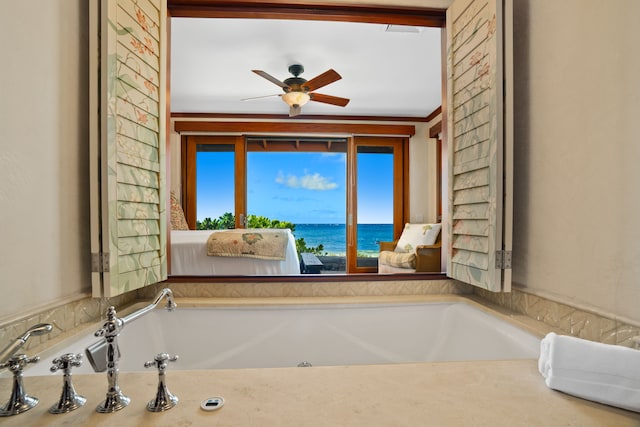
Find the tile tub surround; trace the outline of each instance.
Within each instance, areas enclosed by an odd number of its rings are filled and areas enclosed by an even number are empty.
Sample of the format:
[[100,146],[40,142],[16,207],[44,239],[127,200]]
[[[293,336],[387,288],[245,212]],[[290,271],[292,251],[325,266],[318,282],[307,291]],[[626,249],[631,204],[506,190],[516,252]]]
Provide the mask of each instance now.
[[[574,397],[548,389],[539,375],[535,360],[480,362],[449,362],[366,366],[212,370],[172,372],[170,366],[166,376],[167,386],[179,399],[177,406],[165,412],[152,413],[145,410],[156,391],[158,377],[156,372],[120,373],[119,383],[123,393],[131,398],[131,405],[117,412],[109,414],[97,414],[94,407],[105,398],[107,383],[102,375],[73,375],[75,390],[88,399],[86,405],[70,413],[58,415],[48,414],[47,409],[58,400],[62,384],[62,375],[25,377],[25,390],[41,400],[36,407],[22,414],[2,419],[2,427],[31,427],[69,425],[80,426],[200,426],[215,425],[220,427],[263,426],[295,427],[338,426],[412,427],[427,426],[553,427],[566,426],[595,427],[631,427],[640,425],[640,414],[610,407]],[[225,400],[225,405],[216,412],[204,412],[199,407],[203,399],[221,395]],[[7,397],[11,379],[0,378],[3,401]]]
[[104,319],[107,308],[112,305],[119,311],[137,302],[150,302],[162,288],[170,287],[176,297],[215,298],[319,297],[413,295],[454,294],[471,294],[472,290],[469,285],[445,279],[441,280],[377,282],[352,282],[256,283],[161,283],[112,298],[92,298],[88,295],[81,295],[54,303],[11,318],[0,319],[0,349],[2,349],[31,326],[38,323],[51,323],[54,327],[51,333],[41,336],[32,337],[21,350],[29,355],[47,347],[50,340],[55,340],[74,333],[76,329],[88,326]]
[[124,307],[136,301],[137,295],[133,292],[112,298],[93,298],[89,295],[80,295],[74,298],[65,299],[11,318],[0,319],[0,349],[4,349],[12,341],[23,334],[30,326],[40,323],[50,323],[54,327],[50,333],[40,336],[31,336],[21,351],[29,356],[47,346],[50,341],[59,339],[74,333],[80,328],[93,324],[103,319],[109,306]]
[[49,346],[49,340],[55,340],[74,333],[78,328],[87,327],[103,319],[108,306],[114,305],[119,311],[136,302],[150,302],[161,288],[170,287],[177,298],[236,298],[347,297],[422,295],[472,295],[481,303],[498,306],[506,310],[527,316],[550,326],[556,332],[607,343],[633,347],[632,337],[640,335],[640,326],[613,316],[551,300],[514,287],[511,293],[493,293],[473,288],[468,285],[449,279],[439,280],[410,281],[334,282],[270,283],[161,283],[113,298],[92,298],[86,295],[52,304],[17,317],[0,320],[0,349],[19,336],[31,325],[44,322],[52,323],[55,329],[49,334],[31,338],[22,350],[29,355]]
[[494,304],[512,312],[525,315],[532,319],[539,321],[553,328],[561,334],[569,335],[593,341],[619,345],[634,348],[635,344],[633,337],[640,336],[640,325],[628,319],[622,319],[610,314],[601,312],[587,307],[580,307],[564,302],[560,302],[513,287],[511,293],[493,293],[479,289],[474,289],[474,295],[489,304]]
[[[472,286],[463,283],[447,279],[439,280],[373,281],[341,282],[301,282],[211,283],[194,282],[190,283],[174,283],[168,284],[176,297],[235,298],[306,297],[346,297],[369,296],[418,295],[451,294],[473,294]],[[138,290],[138,297],[144,299],[152,299],[161,288],[167,287],[160,284]]]

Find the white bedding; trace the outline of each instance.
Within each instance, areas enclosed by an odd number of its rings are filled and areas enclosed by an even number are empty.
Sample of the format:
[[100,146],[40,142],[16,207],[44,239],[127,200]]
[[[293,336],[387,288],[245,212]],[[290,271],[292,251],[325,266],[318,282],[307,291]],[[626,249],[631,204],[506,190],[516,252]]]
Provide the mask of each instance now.
[[207,256],[206,242],[208,238],[214,230],[171,230],[171,276],[202,276],[225,275],[285,275],[300,274],[300,269],[294,237],[290,230],[286,230],[288,235],[288,242],[286,250],[286,257],[284,261],[269,260],[241,257],[229,257]]

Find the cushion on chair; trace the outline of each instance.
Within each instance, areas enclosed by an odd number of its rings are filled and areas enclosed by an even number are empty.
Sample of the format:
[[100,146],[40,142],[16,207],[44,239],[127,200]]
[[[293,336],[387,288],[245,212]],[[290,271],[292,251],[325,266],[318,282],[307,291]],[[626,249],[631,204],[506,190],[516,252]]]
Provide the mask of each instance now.
[[395,252],[405,253],[408,252],[415,253],[417,246],[424,245],[433,245],[436,241],[441,229],[441,224],[413,224],[407,223],[405,226],[397,245],[396,244]]
[[402,253],[391,251],[382,251],[379,256],[379,264],[389,265],[395,267],[413,269],[415,269],[416,265],[416,254],[412,252],[410,253]]
[[171,230],[189,230],[189,227],[184,215],[184,212],[174,192],[171,192],[170,196],[171,224]]

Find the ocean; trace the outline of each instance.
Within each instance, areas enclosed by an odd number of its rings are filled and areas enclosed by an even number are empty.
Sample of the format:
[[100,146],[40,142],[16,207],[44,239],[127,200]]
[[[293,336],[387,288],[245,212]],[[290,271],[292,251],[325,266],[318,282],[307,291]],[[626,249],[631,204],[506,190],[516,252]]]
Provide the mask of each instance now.
[[[296,239],[304,238],[305,242],[308,247],[315,247],[321,244],[324,246],[324,251],[331,255],[339,255],[344,256],[346,253],[346,228],[345,224],[296,224],[294,234]],[[393,224],[360,224],[358,227],[358,253],[362,255],[368,255],[375,256],[379,251],[378,241],[389,241],[393,240]]]

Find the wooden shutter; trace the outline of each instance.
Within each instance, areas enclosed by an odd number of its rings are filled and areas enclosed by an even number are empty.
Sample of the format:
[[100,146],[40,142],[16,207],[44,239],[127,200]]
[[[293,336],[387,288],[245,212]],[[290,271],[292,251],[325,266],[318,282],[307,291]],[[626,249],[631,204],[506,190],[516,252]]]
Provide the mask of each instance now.
[[449,238],[448,276],[491,291],[510,291],[510,265],[511,243],[511,219],[512,213],[511,192],[512,134],[511,121],[511,55],[503,46],[503,40],[509,41],[511,34],[511,6],[509,0],[455,0],[447,12],[447,114],[449,158]]
[[166,245],[165,156],[165,45],[166,0],[102,0],[98,2],[91,1],[92,35],[91,50],[100,53],[91,58],[91,90],[93,98],[91,115],[92,229],[92,280],[94,296],[110,297],[167,279]]

